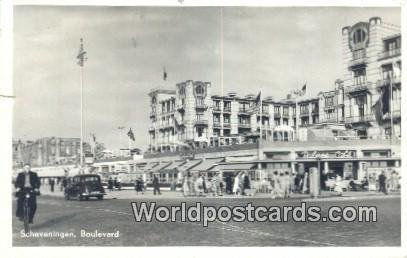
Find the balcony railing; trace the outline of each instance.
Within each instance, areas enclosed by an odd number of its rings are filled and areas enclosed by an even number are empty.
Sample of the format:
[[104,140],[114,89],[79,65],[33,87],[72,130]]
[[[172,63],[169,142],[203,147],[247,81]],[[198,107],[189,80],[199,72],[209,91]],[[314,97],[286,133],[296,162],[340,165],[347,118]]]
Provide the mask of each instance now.
[[200,109],[206,109],[207,107],[207,105],[203,103],[196,102],[195,108]]
[[250,112],[250,109],[248,108],[239,108],[239,113],[242,113],[246,114]]
[[239,122],[238,127],[245,128],[250,128],[251,127],[250,123],[240,123]]
[[354,123],[369,122],[373,121],[375,119],[373,115],[366,115],[362,116],[356,116],[346,117],[345,120],[346,123]]
[[349,61],[348,66],[351,67],[362,65],[367,63],[367,58],[365,57],[360,57],[356,59],[351,59],[353,60]]
[[281,113],[277,112],[279,113],[274,113],[274,118],[281,118]]
[[213,127],[221,127],[221,123],[218,121],[214,121],[213,123]]
[[220,112],[221,110],[220,106],[213,106],[213,111]]
[[371,86],[371,82],[363,82],[361,83],[352,85],[345,88],[345,93],[353,93],[363,91],[369,90],[369,89]]
[[309,116],[309,110],[305,110],[300,112],[300,117],[305,117]]
[[391,78],[382,79],[377,81],[376,86],[378,87],[382,87],[390,85],[390,83],[391,79],[393,83],[396,84],[401,83],[401,77],[399,76],[395,76]]
[[223,112],[231,112],[231,107],[229,106],[225,106],[223,110]]
[[319,114],[319,109],[313,109],[312,112],[312,114]]
[[202,120],[199,120],[195,121],[195,125],[207,126],[208,124],[208,120],[200,119]]
[[230,128],[231,126],[230,122],[224,122],[223,125],[224,128]]
[[379,60],[382,59],[393,57],[401,55],[401,48],[395,48],[397,49],[387,50],[389,51],[384,51],[378,54],[378,58]]

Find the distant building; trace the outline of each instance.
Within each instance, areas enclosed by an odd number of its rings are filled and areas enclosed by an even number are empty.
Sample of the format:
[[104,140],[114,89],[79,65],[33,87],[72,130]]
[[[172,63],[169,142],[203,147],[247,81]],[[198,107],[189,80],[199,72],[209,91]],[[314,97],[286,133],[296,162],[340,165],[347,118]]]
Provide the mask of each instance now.
[[[24,142],[20,140],[13,140],[13,156],[14,166],[21,166],[23,163],[28,162],[33,166],[44,166],[62,164],[73,164],[79,162],[80,152],[80,138],[49,137],[45,137],[32,141],[28,141]],[[90,144],[85,144],[84,152],[90,151]]]

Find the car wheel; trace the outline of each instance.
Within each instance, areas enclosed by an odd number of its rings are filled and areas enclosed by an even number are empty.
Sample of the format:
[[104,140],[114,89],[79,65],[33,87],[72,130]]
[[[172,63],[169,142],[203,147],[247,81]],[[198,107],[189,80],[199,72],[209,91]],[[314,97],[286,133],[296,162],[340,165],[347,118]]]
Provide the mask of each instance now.
[[99,199],[97,200],[103,200],[103,195],[101,196],[96,197]]
[[83,201],[83,197],[79,194],[77,196],[77,200],[79,201]]
[[70,200],[70,197],[68,193],[63,194],[65,195],[65,200]]
[[88,201],[89,201],[90,198],[89,197],[85,197],[85,200]]

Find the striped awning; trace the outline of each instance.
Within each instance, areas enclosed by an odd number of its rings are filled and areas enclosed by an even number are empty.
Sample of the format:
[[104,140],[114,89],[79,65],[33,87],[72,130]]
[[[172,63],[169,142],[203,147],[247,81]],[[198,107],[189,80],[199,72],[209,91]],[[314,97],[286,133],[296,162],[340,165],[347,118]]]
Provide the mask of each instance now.
[[214,167],[218,163],[223,161],[225,159],[223,158],[216,158],[212,159],[207,159],[203,161],[203,162],[196,166],[192,168],[191,167],[191,171],[207,171]]
[[188,161],[184,164],[178,168],[181,171],[185,171],[189,170],[197,165],[201,162],[203,161],[199,159],[200,160],[190,160]]
[[172,163],[170,162],[163,162],[158,165],[152,168],[149,172],[159,172],[167,167]]
[[158,162],[151,162],[147,164],[143,169],[143,171],[148,171],[150,170],[159,164]]
[[174,161],[171,163],[172,164],[164,168],[166,169],[163,170],[170,171],[168,170],[173,170],[177,168],[185,163],[186,163],[186,161],[181,160],[177,161]]
[[254,163],[235,163],[231,164],[220,164],[210,170],[213,171],[220,171],[220,170],[224,171],[231,170],[250,170],[256,168],[256,164]]

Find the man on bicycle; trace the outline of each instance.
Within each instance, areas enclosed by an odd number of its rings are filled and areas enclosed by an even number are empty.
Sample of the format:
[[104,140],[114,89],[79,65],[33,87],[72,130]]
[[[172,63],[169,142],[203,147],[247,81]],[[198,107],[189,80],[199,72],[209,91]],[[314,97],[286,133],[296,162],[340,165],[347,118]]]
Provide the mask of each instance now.
[[25,164],[22,172],[19,173],[16,179],[15,183],[17,202],[17,206],[16,215],[22,222],[24,219],[24,201],[26,193],[30,193],[30,196],[28,200],[28,205],[30,209],[29,216],[29,223],[33,224],[33,221],[37,206],[36,199],[36,195],[39,195],[40,181],[36,173],[30,170],[30,164]]

